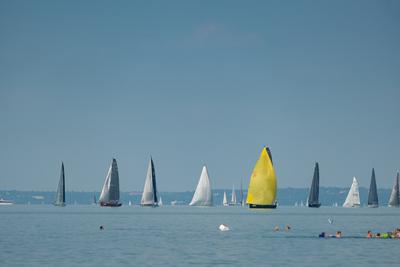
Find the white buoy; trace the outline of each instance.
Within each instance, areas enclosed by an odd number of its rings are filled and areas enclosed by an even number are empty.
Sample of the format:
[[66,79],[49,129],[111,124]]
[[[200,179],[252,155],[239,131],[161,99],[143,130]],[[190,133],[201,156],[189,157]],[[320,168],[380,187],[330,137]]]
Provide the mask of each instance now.
[[229,231],[230,229],[226,224],[222,224],[219,226],[219,230],[222,231]]

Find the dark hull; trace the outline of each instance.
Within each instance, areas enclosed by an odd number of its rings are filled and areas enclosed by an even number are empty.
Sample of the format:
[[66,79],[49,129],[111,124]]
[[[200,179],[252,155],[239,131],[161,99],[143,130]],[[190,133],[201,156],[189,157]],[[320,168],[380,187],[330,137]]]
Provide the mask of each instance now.
[[141,204],[142,207],[157,207],[160,205],[156,204]]
[[276,209],[277,205],[276,204],[266,205],[253,204],[249,204],[249,208],[254,209]]
[[308,207],[313,208],[319,208],[321,205],[321,203],[317,203],[315,204],[308,204]]
[[67,205],[64,203],[53,203],[54,206],[64,207]]
[[100,205],[100,206],[105,207],[119,207],[123,204],[121,203],[105,203],[101,202]]

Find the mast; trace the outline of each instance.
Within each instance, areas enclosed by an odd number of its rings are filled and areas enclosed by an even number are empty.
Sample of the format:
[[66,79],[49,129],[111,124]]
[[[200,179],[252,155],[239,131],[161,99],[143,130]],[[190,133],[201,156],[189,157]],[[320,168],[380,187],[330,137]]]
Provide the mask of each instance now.
[[208,173],[207,167],[203,166],[202,172],[199,181],[192,199],[189,205],[192,206],[212,206],[213,204],[213,199],[211,186],[210,179]]
[[62,163],[60,175],[56,197],[56,199],[54,203],[54,205],[59,206],[65,206],[65,178],[64,165],[62,161]]
[[372,207],[374,208],[378,207],[378,198],[376,182],[375,173],[374,169],[373,167],[372,172],[370,186],[368,198],[368,207]]
[[320,207],[321,203],[319,203],[319,165],[317,161],[315,164],[313,179],[312,182],[308,199],[308,207],[313,207],[317,208]]
[[270,150],[268,147],[264,147],[261,153],[259,158],[256,163],[251,176],[249,185],[248,187],[247,202],[250,208],[276,208],[276,200],[277,182],[272,160],[272,155]]
[[399,207],[400,198],[399,193],[399,172],[397,172],[397,176],[396,176],[395,180],[390,197],[388,205],[390,207]]
[[158,201],[156,183],[156,178],[154,164],[152,158],[150,158],[144,187],[141,201],[141,205],[144,206],[156,206],[158,205]]

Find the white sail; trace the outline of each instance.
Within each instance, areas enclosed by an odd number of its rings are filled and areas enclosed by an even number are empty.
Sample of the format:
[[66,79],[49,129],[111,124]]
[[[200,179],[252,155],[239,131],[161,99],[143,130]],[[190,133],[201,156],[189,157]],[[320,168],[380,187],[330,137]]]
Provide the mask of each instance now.
[[232,205],[236,205],[237,204],[237,200],[236,193],[234,185],[233,186],[231,198],[231,203]]
[[226,197],[226,193],[224,190],[223,201],[223,206],[228,206],[227,195]]
[[158,206],[162,206],[163,204],[162,199],[163,198],[159,197]]
[[351,187],[344,203],[343,206],[344,207],[348,208],[353,207],[358,207],[360,206],[360,202],[359,187],[358,183],[355,177],[353,177],[353,181]]
[[203,166],[202,172],[199,181],[192,199],[189,205],[192,206],[212,206],[213,204],[213,199],[210,180],[206,166]]
[[110,206],[112,207],[121,206],[121,203],[119,203],[120,192],[119,191],[119,179],[118,168],[117,164],[116,159],[113,159],[108,171],[102,190],[99,200],[100,205],[103,206]]
[[391,193],[388,205],[390,207],[399,207],[400,198],[399,193],[399,172],[397,172],[397,176],[396,176],[395,180]]
[[157,206],[158,202],[157,196],[156,181],[155,171],[154,164],[152,159],[150,159],[147,172],[144,188],[141,201],[141,205],[146,206]]
[[111,176],[112,169],[112,165],[110,165],[105,181],[99,198],[99,202],[101,201],[105,201],[109,199],[109,191]]

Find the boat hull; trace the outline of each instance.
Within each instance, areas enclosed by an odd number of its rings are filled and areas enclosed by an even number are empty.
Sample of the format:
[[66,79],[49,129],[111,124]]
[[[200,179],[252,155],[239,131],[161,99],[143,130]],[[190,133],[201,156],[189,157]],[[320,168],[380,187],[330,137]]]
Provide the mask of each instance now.
[[64,203],[53,203],[54,206],[64,207],[67,205]]
[[142,207],[157,207],[160,205],[156,204],[141,204]]
[[123,204],[121,203],[106,203],[102,202],[101,201],[100,206],[105,207],[119,207]]
[[308,207],[313,208],[319,208],[321,205],[321,203],[316,203],[314,204],[308,204]]
[[266,205],[256,204],[249,204],[249,208],[254,209],[276,209],[277,205],[275,204]]
[[370,204],[369,203],[368,208],[378,208],[379,205],[377,204]]

